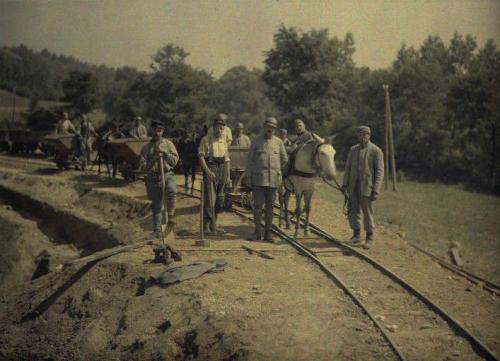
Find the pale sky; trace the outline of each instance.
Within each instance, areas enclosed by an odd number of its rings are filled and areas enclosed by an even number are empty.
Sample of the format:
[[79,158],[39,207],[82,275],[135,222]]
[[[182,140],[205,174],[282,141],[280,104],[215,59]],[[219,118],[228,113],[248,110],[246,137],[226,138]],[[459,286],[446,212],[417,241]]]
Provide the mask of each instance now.
[[170,42],[180,46],[190,53],[188,63],[212,72],[217,76],[233,66],[242,65],[263,68],[263,52],[273,47],[273,35],[281,24],[298,27],[305,31],[328,27],[330,34],[342,38],[348,31],[354,34],[356,50],[354,58],[358,65],[366,65],[373,69],[390,66],[402,43],[419,46],[429,34],[438,34],[447,44],[455,32],[473,34],[481,46],[491,37],[500,46],[500,0],[451,0],[447,1],[413,0],[353,0],[349,1],[325,0],[118,0],[43,0],[23,1],[0,0],[0,45],[17,45],[21,43],[37,50],[46,48],[50,51],[72,56],[91,63],[118,66],[130,65],[145,70],[151,62],[151,56],[160,48]]

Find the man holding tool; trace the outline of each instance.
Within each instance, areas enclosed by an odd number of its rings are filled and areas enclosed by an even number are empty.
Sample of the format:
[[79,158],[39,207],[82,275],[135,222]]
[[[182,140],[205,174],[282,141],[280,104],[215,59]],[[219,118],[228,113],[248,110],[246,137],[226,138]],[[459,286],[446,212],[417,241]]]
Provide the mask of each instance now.
[[222,211],[224,203],[224,191],[227,180],[229,176],[229,157],[228,144],[224,136],[223,130],[225,126],[225,115],[219,113],[213,122],[212,131],[202,138],[198,153],[199,163],[203,171],[204,197],[204,227],[207,232],[213,234],[224,233],[223,229],[217,227],[217,222],[218,214]]
[[[163,237],[162,224],[167,223],[168,230],[172,230],[174,225],[176,190],[176,183],[173,170],[179,159],[179,156],[173,143],[169,140],[162,137],[164,130],[164,124],[158,121],[153,121],[152,126],[152,140],[144,146],[141,151],[141,168],[147,170],[146,181],[147,196],[151,201],[151,207],[153,219],[153,235],[158,238]],[[166,208],[164,203],[166,197]]]

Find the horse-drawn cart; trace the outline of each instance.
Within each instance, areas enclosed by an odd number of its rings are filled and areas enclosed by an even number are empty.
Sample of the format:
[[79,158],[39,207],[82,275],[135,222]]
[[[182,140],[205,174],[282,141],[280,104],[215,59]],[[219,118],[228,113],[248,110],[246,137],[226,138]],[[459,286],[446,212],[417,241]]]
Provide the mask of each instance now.
[[59,169],[69,169],[72,165],[77,169],[85,170],[86,162],[83,152],[78,150],[79,146],[78,141],[73,134],[48,134],[43,139],[43,143],[46,145],[51,147],[54,151],[54,161]]
[[118,165],[118,169],[125,180],[130,181],[135,181],[146,173],[141,172],[139,168],[140,164],[140,154],[143,147],[145,145],[150,141],[150,138],[143,139],[131,138],[122,138],[120,139],[115,139],[109,140],[109,145],[111,149],[111,152]]

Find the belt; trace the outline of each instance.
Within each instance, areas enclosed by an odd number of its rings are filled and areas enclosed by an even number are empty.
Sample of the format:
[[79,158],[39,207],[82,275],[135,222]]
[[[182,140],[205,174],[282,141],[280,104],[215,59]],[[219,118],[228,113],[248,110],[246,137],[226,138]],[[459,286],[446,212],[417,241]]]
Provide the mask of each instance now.
[[290,175],[293,175],[306,178],[312,178],[316,176],[316,174],[314,173],[309,173],[303,172],[293,169],[292,169],[290,173]]
[[224,164],[225,162],[225,157],[205,157],[205,160],[207,164],[212,164],[210,165],[217,164]]

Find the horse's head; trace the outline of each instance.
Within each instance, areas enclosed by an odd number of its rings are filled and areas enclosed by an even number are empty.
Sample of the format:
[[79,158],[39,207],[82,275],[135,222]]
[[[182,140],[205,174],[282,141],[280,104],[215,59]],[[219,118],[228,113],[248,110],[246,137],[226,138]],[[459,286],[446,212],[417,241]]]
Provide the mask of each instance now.
[[315,148],[314,159],[315,165],[321,174],[322,174],[329,180],[333,180],[336,175],[335,156],[336,152],[331,144],[322,142],[318,142]]

